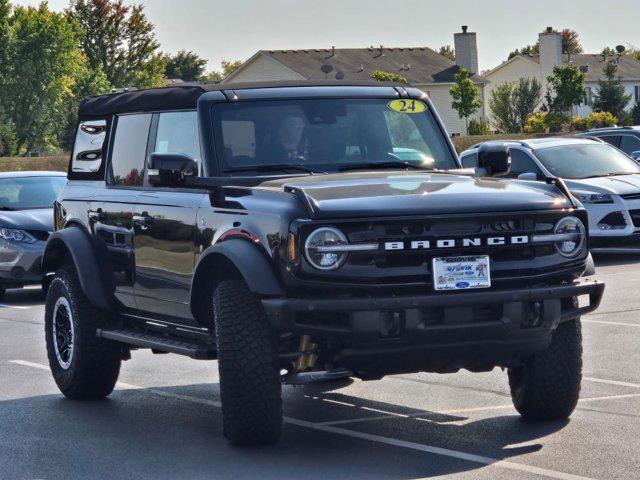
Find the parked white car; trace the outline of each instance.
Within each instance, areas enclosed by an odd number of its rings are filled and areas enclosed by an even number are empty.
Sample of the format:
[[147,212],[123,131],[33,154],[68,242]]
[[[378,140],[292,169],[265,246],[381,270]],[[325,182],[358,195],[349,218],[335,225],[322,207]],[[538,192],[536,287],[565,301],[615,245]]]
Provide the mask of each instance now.
[[[549,178],[556,177],[563,179],[571,193],[584,205],[588,212],[590,241],[592,250],[615,252],[640,252],[640,165],[630,157],[618,149],[598,139],[567,137],[551,137],[540,139],[500,142],[508,145],[512,162],[509,177],[532,181],[545,181]],[[469,168],[477,166],[478,144],[461,154],[461,160],[464,167]]]

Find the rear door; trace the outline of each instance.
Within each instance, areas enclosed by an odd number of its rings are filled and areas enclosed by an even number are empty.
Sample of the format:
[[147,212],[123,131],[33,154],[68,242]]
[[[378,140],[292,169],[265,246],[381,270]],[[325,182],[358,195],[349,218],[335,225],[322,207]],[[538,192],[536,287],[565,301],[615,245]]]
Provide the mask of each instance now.
[[151,114],[120,115],[114,119],[115,130],[111,136],[111,145],[106,176],[106,188],[99,190],[91,201],[88,220],[93,233],[105,242],[109,255],[109,270],[113,272],[113,281],[115,285],[115,295],[126,308],[136,309],[134,292],[135,270],[135,260],[133,238],[133,221],[134,205],[143,187],[143,175],[148,146],[147,146],[152,117]]
[[[152,313],[154,317],[188,325],[195,325],[190,309],[190,290],[195,261],[196,247],[196,219],[198,208],[206,194],[201,190],[149,187],[138,196],[134,219],[135,255],[135,290],[137,307],[142,311]],[[195,111],[155,113],[150,141],[150,152],[186,154],[200,162],[201,157],[198,130],[197,115]]]

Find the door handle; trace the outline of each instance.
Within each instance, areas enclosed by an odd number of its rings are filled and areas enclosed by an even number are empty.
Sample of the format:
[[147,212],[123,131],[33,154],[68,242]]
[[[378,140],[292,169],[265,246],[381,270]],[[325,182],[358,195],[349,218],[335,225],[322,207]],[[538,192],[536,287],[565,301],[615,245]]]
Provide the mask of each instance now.
[[141,229],[146,230],[148,226],[152,225],[154,222],[154,217],[149,216],[147,212],[143,212],[139,215],[135,213],[132,218],[133,224],[141,227]]
[[97,209],[99,210],[89,210],[88,213],[88,217],[90,221],[100,221],[104,220],[105,216],[104,211],[103,213],[102,209]]

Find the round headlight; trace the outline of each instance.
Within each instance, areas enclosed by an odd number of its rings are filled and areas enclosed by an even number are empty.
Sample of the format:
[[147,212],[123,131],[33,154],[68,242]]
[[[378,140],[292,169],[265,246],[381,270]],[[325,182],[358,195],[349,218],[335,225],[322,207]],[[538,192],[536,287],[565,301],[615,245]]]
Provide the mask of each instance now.
[[586,229],[583,223],[578,218],[569,216],[562,219],[557,223],[554,230],[554,234],[563,236],[563,238],[555,243],[556,250],[563,256],[569,258],[575,257],[582,252],[586,241]]
[[307,259],[312,266],[321,270],[331,270],[339,268],[346,261],[347,253],[342,253],[338,251],[330,251],[334,247],[347,244],[349,239],[340,231],[334,228],[328,227],[322,227],[312,232],[308,237],[305,243],[305,252]]

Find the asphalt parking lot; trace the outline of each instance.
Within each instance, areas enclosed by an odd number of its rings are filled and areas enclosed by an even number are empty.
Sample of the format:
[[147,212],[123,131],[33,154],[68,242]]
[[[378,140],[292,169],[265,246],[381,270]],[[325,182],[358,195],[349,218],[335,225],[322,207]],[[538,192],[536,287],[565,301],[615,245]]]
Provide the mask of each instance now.
[[640,478],[640,303],[637,287],[640,282],[640,256],[597,258],[598,276],[608,284],[601,310],[584,318],[585,375],[581,401],[570,421],[538,424],[523,422],[512,407],[505,373],[498,370],[484,374],[459,373],[454,375],[415,374],[389,377],[377,382],[346,382],[318,387],[285,387],[285,425],[282,441],[277,446],[246,449],[233,448],[222,438],[216,363],[199,362],[172,355],[154,355],[145,351],[134,352],[132,361],[125,363],[116,392],[106,401],[79,403],[64,399],[57,390],[48,370],[43,338],[43,308],[39,290],[10,291],[0,308],[0,479],[91,479],[320,478],[326,479],[383,478],[530,479],[538,478],[579,479],[587,478],[616,479]]

